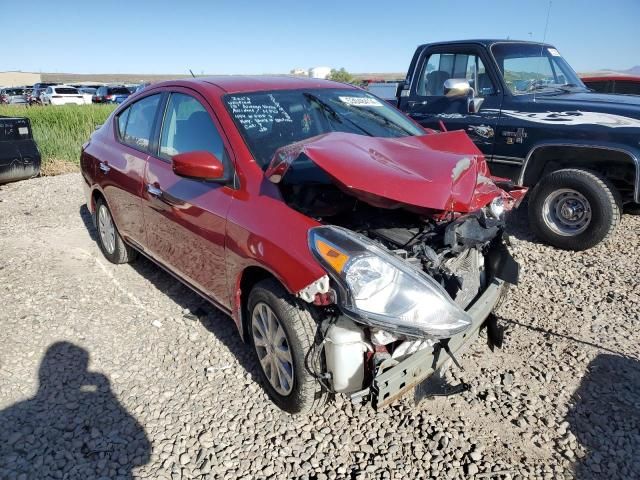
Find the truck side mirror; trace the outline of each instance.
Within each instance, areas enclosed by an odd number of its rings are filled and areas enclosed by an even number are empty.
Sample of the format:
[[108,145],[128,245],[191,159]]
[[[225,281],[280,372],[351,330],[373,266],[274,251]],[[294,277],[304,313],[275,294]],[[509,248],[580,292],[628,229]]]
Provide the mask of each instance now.
[[466,79],[447,79],[444,84],[444,93],[447,98],[457,98],[466,97],[467,101],[467,107],[468,113],[477,113],[479,110],[484,100],[483,98],[479,98],[475,96],[475,92]]
[[444,83],[444,95],[449,98],[458,97],[462,97],[469,96],[473,91],[470,85],[466,79],[447,79]]

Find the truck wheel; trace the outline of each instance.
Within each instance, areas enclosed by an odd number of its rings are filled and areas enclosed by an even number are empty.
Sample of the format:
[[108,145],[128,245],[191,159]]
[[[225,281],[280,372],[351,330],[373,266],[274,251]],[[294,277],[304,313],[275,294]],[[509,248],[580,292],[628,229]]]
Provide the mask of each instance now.
[[121,237],[114,222],[109,209],[103,199],[99,198],[96,202],[96,226],[98,233],[98,244],[103,254],[111,263],[118,264],[127,263],[132,261],[137,257],[137,252],[126,244]]
[[621,200],[617,191],[605,177],[595,172],[578,169],[563,169],[551,173],[541,179],[533,190],[529,202],[529,219],[532,229],[537,236],[546,242],[558,248],[577,251],[589,249],[604,240],[612,233],[619,222],[621,213]]
[[309,413],[325,403],[327,395],[318,381],[307,368],[306,356],[314,342],[317,324],[309,311],[295,301],[278,282],[271,278],[257,283],[251,291],[248,300],[248,332],[256,354],[265,388],[272,401],[281,409],[291,414]]

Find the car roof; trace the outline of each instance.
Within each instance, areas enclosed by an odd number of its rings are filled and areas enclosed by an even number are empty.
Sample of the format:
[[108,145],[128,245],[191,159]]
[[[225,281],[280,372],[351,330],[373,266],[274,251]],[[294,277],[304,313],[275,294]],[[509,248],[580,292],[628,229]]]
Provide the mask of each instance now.
[[623,81],[628,81],[640,83],[640,76],[626,75],[584,75],[586,76],[581,76],[581,80],[594,81],[606,81],[610,80]]
[[478,44],[483,46],[488,47],[497,43],[513,43],[535,45],[543,46],[548,47],[552,47],[552,45],[546,43],[531,41],[516,40],[506,39],[467,39],[469,40],[464,40],[446,41],[429,43],[421,45],[419,48],[423,48],[429,46],[440,46],[463,44]]
[[182,79],[178,81],[170,81],[153,84],[153,87],[159,87],[175,85],[183,85],[188,86],[198,85],[206,87],[208,85],[214,85],[228,93],[236,93],[277,90],[312,88],[356,88],[339,82],[312,78],[281,75],[258,75],[256,76],[222,76],[200,77],[189,79]]

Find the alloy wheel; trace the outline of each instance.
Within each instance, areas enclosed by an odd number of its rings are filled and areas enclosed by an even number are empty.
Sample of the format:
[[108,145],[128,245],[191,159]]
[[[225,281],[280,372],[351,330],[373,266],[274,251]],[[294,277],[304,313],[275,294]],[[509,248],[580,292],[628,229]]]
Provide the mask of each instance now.
[[108,208],[102,204],[99,209],[98,214],[98,230],[102,245],[108,254],[113,254],[115,250],[116,239],[115,238],[116,233],[114,224]]
[[252,313],[251,326],[253,342],[261,367],[273,389],[282,396],[287,396],[293,391],[294,377],[293,358],[285,331],[274,311],[265,302],[260,302],[255,305]]

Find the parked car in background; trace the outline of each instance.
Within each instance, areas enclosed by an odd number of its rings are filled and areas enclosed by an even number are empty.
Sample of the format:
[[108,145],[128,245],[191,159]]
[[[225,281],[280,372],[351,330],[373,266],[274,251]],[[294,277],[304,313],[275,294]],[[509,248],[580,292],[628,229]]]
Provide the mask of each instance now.
[[366,91],[340,83],[313,79],[262,76],[201,78],[154,84],[120,106],[83,146],[80,163],[88,204],[96,222],[99,247],[112,263],[129,262],[139,252],[161,265],[223,311],[233,316],[240,334],[253,344],[266,390],[279,407],[294,414],[319,407],[331,392],[349,395],[355,401],[369,400],[376,407],[387,405],[460,354],[476,338],[480,328],[486,325],[490,344],[500,345],[501,335],[491,311],[508,283],[517,282],[518,268],[504,241],[504,212],[514,207],[526,192],[506,182],[493,182],[482,154],[464,132],[430,133]]
[[93,98],[93,103],[121,103],[129,97],[131,93],[126,87],[122,86],[103,86],[98,88]]
[[33,138],[31,126],[29,119],[18,117],[8,117],[0,116],[0,184],[30,178],[38,175],[40,170],[41,157],[36,144]]
[[28,103],[28,102],[25,90],[22,88],[5,88],[0,90],[0,104],[20,104],[24,105]]
[[398,107],[426,128],[464,129],[487,157],[492,173],[513,179],[516,183],[533,187],[529,196],[529,223],[539,238],[556,247],[575,250],[583,250],[594,246],[609,236],[618,224],[622,211],[637,212],[640,206],[640,97],[591,93],[553,45],[530,42],[505,40],[474,40],[425,44],[416,50],[398,99]]
[[640,76],[590,76],[590,77],[581,77],[582,82],[589,88],[598,93],[623,94],[640,95]]
[[85,104],[89,104],[93,103],[93,98],[95,95],[97,90],[96,88],[84,87],[80,87],[79,89],[78,87],[78,91],[83,97],[83,99]]
[[137,85],[135,88],[132,92],[132,94],[135,93],[139,92],[143,90],[150,85],[152,85],[149,83],[144,83]]
[[61,105],[72,104],[83,105],[85,102],[83,95],[76,88],[66,85],[48,86],[42,96],[42,105]]
[[59,84],[57,83],[50,83],[40,82],[34,84],[31,94],[28,98],[28,101],[30,105],[37,104],[42,104],[42,96],[44,92],[49,86],[54,86]]

